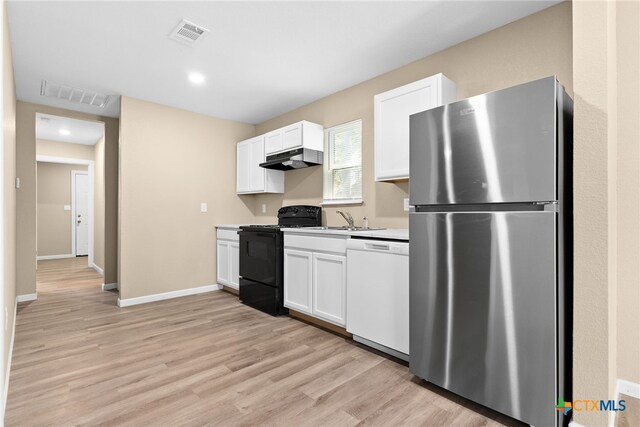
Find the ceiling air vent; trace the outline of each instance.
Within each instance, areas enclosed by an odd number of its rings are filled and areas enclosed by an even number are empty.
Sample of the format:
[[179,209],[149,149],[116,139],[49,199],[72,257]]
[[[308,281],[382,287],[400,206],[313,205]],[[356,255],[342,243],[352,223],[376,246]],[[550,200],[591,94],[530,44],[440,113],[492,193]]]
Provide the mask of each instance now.
[[170,33],[169,38],[184,44],[192,46],[206,34],[209,30],[191,22],[187,20],[183,19],[174,30]]
[[72,87],[67,85],[54,83],[46,80],[42,80],[40,95],[46,97],[60,99],[75,103],[102,108],[106,107],[111,97],[108,95],[85,89]]

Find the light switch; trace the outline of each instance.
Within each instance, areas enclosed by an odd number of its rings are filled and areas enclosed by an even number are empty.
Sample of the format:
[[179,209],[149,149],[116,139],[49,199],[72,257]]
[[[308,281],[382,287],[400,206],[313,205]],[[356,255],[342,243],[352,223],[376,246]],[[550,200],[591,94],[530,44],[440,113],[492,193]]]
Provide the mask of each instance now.
[[64,205],[63,210],[66,211],[71,211],[71,206],[69,205]]
[[201,203],[200,211],[204,213],[206,213],[208,210],[208,204],[203,202],[204,203]]
[[403,203],[404,211],[409,211],[410,207],[409,202],[409,198],[404,198]]
[[264,213],[266,213],[266,204],[263,203],[261,208],[261,212]]

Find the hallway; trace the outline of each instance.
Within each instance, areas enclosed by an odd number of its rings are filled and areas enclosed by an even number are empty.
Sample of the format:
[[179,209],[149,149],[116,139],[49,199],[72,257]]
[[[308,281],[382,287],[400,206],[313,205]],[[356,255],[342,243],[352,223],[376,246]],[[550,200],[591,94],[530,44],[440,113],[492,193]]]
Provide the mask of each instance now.
[[38,261],[37,278],[37,291],[39,300],[43,297],[48,297],[56,293],[65,293],[72,292],[74,295],[69,297],[77,298],[76,292],[83,290],[91,290],[95,291],[96,287],[100,289],[103,279],[94,269],[87,266],[87,257],[77,257],[55,260],[44,260]]
[[[69,387],[56,381],[64,378],[64,373],[71,369],[80,369],[81,365],[70,363],[74,355],[87,354],[97,346],[88,344],[85,339],[87,323],[109,323],[103,317],[116,309],[117,292],[102,292],[101,287],[103,279],[94,269],[87,267],[87,257],[76,257],[63,259],[38,261],[37,278],[37,301],[20,302],[17,308],[16,331],[5,421],[6,425],[19,424],[27,425],[52,423],[53,408],[62,404]],[[98,365],[99,359],[90,357],[94,364]]]

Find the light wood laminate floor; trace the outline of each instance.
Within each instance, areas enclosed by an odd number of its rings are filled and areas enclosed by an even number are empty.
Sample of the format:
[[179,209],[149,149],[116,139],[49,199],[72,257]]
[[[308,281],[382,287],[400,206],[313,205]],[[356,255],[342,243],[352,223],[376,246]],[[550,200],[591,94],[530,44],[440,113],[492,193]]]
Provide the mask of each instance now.
[[385,426],[408,425],[458,425],[475,426],[513,424],[513,420],[503,417],[418,380],[412,376],[405,365],[370,351],[348,340],[289,317],[272,317],[243,305],[232,295],[221,291],[124,308],[116,307],[117,293],[100,291],[101,277],[86,265],[86,258],[78,259],[43,261],[38,262],[38,301],[19,304],[8,399],[5,421],[7,426],[87,425],[175,426],[180,425],[319,425],[342,426],[361,424]]

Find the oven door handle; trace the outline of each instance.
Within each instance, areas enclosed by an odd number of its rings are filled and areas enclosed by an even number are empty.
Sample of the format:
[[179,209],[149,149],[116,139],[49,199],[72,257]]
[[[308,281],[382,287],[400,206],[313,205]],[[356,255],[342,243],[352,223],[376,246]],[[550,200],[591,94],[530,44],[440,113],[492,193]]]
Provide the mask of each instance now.
[[277,234],[273,233],[259,232],[249,231],[240,231],[237,233],[241,236],[247,237],[251,236],[264,237],[275,239]]
[[274,239],[276,238],[276,234],[272,233],[267,233],[259,232],[254,234],[260,237],[265,237],[269,238]]

